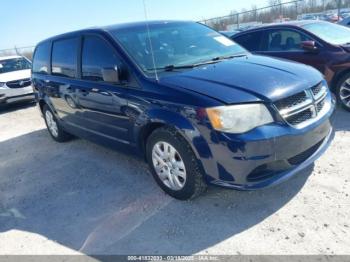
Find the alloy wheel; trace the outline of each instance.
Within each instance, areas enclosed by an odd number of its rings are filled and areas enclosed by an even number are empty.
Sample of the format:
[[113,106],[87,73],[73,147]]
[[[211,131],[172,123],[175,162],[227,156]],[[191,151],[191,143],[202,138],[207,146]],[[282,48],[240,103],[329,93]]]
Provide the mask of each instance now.
[[349,78],[341,85],[340,89],[339,94],[341,101],[346,107],[350,108],[350,78]]

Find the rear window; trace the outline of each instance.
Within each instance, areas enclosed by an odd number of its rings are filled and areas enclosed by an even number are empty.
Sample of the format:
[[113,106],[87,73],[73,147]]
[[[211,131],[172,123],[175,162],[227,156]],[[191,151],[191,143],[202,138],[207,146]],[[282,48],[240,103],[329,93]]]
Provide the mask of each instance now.
[[255,32],[253,33],[249,33],[236,37],[234,36],[233,38],[235,42],[236,42],[245,48],[249,51],[253,52],[254,51],[258,51],[260,50],[260,46],[262,39],[262,33],[260,32]]
[[78,42],[78,38],[69,38],[71,39],[58,40],[53,43],[52,54],[52,75],[74,78],[77,77],[77,60]]
[[36,49],[33,59],[33,73],[37,73],[46,74],[48,73],[49,66],[50,48],[50,44],[49,42],[45,42],[45,43],[40,44]]

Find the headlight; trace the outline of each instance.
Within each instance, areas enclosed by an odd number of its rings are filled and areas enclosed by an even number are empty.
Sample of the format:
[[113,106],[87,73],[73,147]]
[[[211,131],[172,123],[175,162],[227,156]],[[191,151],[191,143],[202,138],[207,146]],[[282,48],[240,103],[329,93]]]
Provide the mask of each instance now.
[[6,84],[4,82],[0,82],[0,87],[2,87]]
[[214,129],[225,132],[232,133],[243,133],[253,129],[256,127],[270,123],[274,121],[272,116],[266,106],[262,104],[243,104],[239,105],[223,106],[211,108],[206,109],[209,119]]

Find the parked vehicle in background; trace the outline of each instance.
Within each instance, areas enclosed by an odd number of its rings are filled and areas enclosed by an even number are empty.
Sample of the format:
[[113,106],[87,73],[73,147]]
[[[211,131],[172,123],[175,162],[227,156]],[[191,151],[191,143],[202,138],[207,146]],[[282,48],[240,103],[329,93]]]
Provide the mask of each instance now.
[[350,27],[350,17],[347,17],[343,19],[343,20],[337,23],[340,25],[344,25],[342,26]]
[[313,14],[303,14],[305,15],[300,15],[298,19],[299,20],[315,20],[317,19],[317,15]]
[[45,119],[48,130],[53,139],[59,142],[67,141],[72,134],[119,149],[136,151],[146,158],[155,180],[164,191],[177,199],[186,199],[199,195],[205,188],[207,183],[242,190],[252,190],[281,183],[308,166],[324,152],[332,139],[332,129],[330,118],[334,110],[334,102],[325,81],[317,70],[301,64],[251,54],[228,38],[202,24],[191,22],[153,21],[118,25],[97,29],[82,30],[54,37],[39,43],[34,53],[32,78],[35,89],[38,93],[38,104]]
[[334,14],[329,14],[327,15],[328,19],[326,21],[334,23],[336,23],[342,20],[342,17],[341,16],[337,16],[339,15],[337,14],[332,13]]
[[342,12],[340,16],[341,16],[342,20],[343,19],[350,17],[350,12]]
[[298,21],[294,22],[264,26],[239,33],[233,36],[233,40],[235,41],[253,53],[263,55],[288,59],[303,63],[314,67],[320,71],[325,77],[332,90],[336,95],[339,102],[346,109],[350,111],[350,29],[345,27],[327,22],[319,21]]
[[9,56],[5,57],[0,57],[0,105],[29,100],[34,101],[34,95],[33,90],[31,84],[31,62],[24,57],[20,56]]
[[243,30],[233,30],[229,31],[220,31],[220,33],[230,38],[234,36],[236,34],[242,31]]

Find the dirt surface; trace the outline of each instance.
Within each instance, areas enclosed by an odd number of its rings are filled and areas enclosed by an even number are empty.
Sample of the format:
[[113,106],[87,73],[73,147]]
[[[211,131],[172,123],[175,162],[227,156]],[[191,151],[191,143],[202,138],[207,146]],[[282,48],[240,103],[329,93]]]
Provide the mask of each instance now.
[[212,187],[203,195],[197,199],[187,202],[176,201],[162,193],[153,180],[145,164],[136,158],[104,148],[98,145],[79,139],[63,144],[56,143],[49,137],[36,106],[9,108],[0,112],[0,254],[188,254],[350,254],[350,150],[350,114],[338,109],[335,121],[336,137],[326,154],[311,167],[285,183],[273,188],[252,192],[241,192]]

